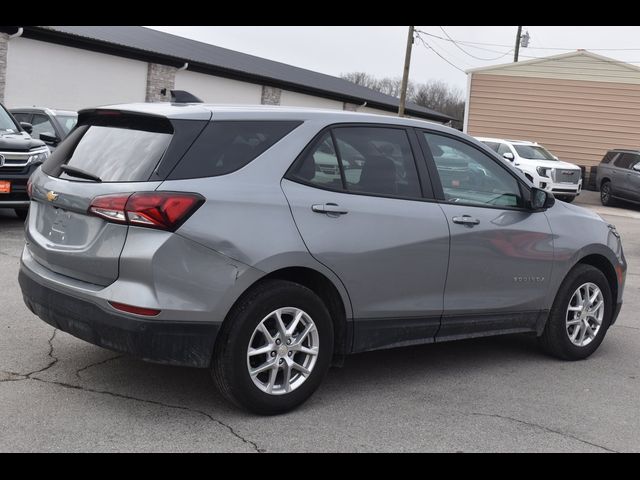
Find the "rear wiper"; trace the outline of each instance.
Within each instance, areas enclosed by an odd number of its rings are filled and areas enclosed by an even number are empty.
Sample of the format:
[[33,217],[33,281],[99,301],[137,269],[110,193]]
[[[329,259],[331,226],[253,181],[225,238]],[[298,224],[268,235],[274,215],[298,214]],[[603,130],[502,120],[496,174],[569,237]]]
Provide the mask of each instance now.
[[94,181],[99,183],[103,182],[101,178],[97,176],[78,168],[66,165],[59,166],[62,171],[69,175]]

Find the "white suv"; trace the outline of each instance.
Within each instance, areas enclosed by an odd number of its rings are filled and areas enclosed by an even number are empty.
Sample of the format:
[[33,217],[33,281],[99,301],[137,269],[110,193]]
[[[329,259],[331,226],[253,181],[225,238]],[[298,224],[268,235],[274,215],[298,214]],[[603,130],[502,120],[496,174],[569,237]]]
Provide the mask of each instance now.
[[571,202],[580,194],[582,187],[582,176],[581,169],[577,165],[561,161],[542,146],[534,142],[515,140],[510,140],[491,138],[475,137],[480,141],[495,151],[504,158],[515,164],[536,187],[552,192],[557,198],[566,202]]

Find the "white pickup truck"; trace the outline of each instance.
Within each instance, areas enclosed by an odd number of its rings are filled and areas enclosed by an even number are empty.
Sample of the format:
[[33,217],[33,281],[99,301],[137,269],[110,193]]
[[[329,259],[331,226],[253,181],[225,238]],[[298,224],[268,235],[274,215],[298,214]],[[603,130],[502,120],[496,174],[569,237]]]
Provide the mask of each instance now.
[[581,169],[577,165],[561,161],[542,146],[534,142],[480,137],[474,137],[495,151],[523,172],[536,187],[552,192],[555,197],[566,202],[571,202],[580,194],[582,187],[582,176]]

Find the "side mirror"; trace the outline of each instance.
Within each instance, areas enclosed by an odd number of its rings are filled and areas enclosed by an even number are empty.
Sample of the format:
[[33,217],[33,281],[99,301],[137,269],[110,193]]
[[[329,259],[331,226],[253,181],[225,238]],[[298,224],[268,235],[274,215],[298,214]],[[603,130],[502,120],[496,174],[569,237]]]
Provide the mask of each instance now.
[[20,122],[20,126],[29,134],[31,134],[33,130],[33,127],[31,123],[25,122]]
[[638,163],[637,163],[632,167],[634,171],[639,171],[640,173],[640,162]]
[[43,141],[46,144],[54,146],[58,144],[60,140],[56,135],[48,132],[44,132],[39,135],[39,139]]
[[553,155],[551,156],[557,161],[559,161],[559,158],[557,156]]
[[545,210],[552,207],[555,203],[555,197],[550,193],[538,188],[533,187],[530,192],[530,201],[531,209],[537,211],[541,210]]
[[505,152],[503,155],[504,158],[512,162],[514,161],[514,157],[513,153],[509,152]]

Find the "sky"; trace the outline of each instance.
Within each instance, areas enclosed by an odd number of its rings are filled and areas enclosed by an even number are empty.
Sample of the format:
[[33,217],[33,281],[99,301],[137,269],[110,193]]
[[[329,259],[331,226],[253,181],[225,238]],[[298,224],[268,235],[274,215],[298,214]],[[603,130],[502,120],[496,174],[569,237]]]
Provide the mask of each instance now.
[[[408,26],[152,26],[154,29],[335,76],[354,71],[363,71],[378,77],[400,77],[402,73],[408,30]],[[414,42],[411,62],[410,79],[418,83],[432,80],[441,80],[464,92],[466,88],[466,74],[459,70],[512,62],[517,26],[416,26],[424,43],[418,39]],[[523,33],[528,32],[530,37],[529,48],[520,48],[520,61],[583,49],[618,60],[640,65],[640,27],[606,26],[523,26]]]

